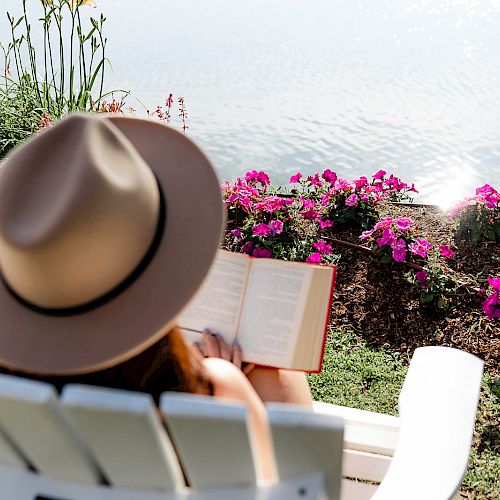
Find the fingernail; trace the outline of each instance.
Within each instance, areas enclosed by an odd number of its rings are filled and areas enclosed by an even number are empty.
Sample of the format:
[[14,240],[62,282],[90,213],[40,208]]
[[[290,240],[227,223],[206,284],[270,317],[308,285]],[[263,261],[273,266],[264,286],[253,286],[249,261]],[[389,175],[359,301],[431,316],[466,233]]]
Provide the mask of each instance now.
[[203,330],[203,333],[211,333],[210,329],[207,327],[206,326]]
[[222,338],[222,336],[220,332],[216,332],[214,335],[219,338]]
[[241,349],[241,347],[238,341],[236,340],[234,340],[233,345],[235,347]]

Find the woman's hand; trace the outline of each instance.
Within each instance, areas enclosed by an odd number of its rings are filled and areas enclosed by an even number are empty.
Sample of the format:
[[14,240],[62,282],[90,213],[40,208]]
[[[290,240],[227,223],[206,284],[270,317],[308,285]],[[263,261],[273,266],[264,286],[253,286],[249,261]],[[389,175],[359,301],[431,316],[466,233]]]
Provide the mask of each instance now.
[[232,363],[247,375],[254,369],[255,365],[252,363],[242,363],[242,351],[237,341],[233,342],[232,346],[229,346],[224,340],[220,333],[212,333],[209,329],[205,329],[202,335],[201,341],[195,343],[194,346],[204,357],[215,357],[224,359]]

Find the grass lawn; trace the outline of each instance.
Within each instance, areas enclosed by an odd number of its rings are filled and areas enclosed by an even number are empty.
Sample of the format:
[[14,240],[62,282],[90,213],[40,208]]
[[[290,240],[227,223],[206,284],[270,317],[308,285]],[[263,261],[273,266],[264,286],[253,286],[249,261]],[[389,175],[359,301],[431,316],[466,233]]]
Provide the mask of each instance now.
[[[388,349],[379,349],[370,347],[351,330],[345,328],[340,330],[331,330],[328,337],[322,373],[309,376],[309,381],[314,399],[321,401],[373,411],[397,415],[397,400],[406,372],[409,360]],[[500,388],[489,375],[484,375],[469,466],[458,498],[483,499],[493,499],[500,490],[500,432],[498,428],[498,422],[500,415]]]

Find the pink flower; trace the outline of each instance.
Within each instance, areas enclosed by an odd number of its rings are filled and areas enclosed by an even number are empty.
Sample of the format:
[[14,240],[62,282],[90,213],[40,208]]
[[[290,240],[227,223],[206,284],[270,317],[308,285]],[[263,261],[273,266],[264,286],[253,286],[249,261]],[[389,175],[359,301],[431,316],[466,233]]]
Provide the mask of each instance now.
[[252,257],[259,258],[270,258],[272,255],[271,251],[265,248],[255,248],[252,253]]
[[233,229],[230,234],[235,238],[241,238],[243,233],[242,232],[240,229]]
[[268,236],[270,233],[270,229],[268,225],[264,223],[260,223],[252,228],[252,234],[259,236]]
[[374,233],[375,229],[373,229],[366,231],[362,232],[362,233],[359,237],[359,239],[364,240],[369,239],[372,234]]
[[322,174],[322,178],[326,181],[332,184],[337,180],[337,176],[335,172],[333,172],[329,169],[326,169]]
[[492,278],[488,277],[488,281],[489,283],[495,291],[500,292],[500,277],[498,277]]
[[253,243],[252,241],[247,241],[242,247],[241,249],[241,253],[245,253],[250,254],[253,248]]
[[455,254],[455,250],[454,252],[449,246],[445,245],[440,245],[439,247],[440,255],[446,258],[453,258]]
[[319,174],[315,172],[314,176],[308,176],[307,181],[309,181],[311,185],[316,186],[321,186],[322,183],[319,177]]
[[321,230],[331,227],[334,225],[332,221],[327,219],[326,220],[320,219],[318,221],[319,226]]
[[382,170],[378,170],[372,177],[375,179],[379,179],[383,178],[386,174],[386,171]]
[[272,196],[268,196],[259,202],[255,204],[254,208],[258,211],[258,210],[269,213],[273,213],[281,209],[285,206],[285,202],[283,198],[274,195]]
[[416,272],[415,274],[416,278],[424,288],[425,287],[427,286],[427,281],[428,273],[424,268],[424,270]]
[[316,253],[313,253],[306,258],[306,262],[311,263],[321,263],[322,259],[322,257],[320,253],[318,252],[314,252]]
[[397,262],[402,262],[405,260],[406,256],[406,244],[404,240],[402,239],[398,239],[393,247],[392,258]]
[[331,254],[332,252],[332,246],[322,241],[319,242],[311,244],[316,251],[317,249],[319,253],[324,254]]
[[406,231],[410,229],[413,222],[413,220],[409,217],[403,217],[395,220],[396,228],[400,231]]
[[316,220],[320,214],[315,210],[312,209],[302,213],[302,215],[305,219],[312,220]]
[[412,254],[421,256],[421,257],[425,258],[427,257],[427,253],[432,247],[427,240],[426,240],[422,238],[416,238],[414,243],[409,244],[409,249]]
[[496,190],[491,186],[487,184],[485,184],[485,185],[476,189],[476,195],[489,195],[493,193],[496,193]]
[[391,217],[387,217],[381,220],[375,224],[374,229],[375,230],[384,229],[390,227],[391,223],[392,225],[393,220]]
[[359,189],[368,185],[368,181],[366,177],[364,176],[362,176],[358,179],[353,181],[356,189]]
[[298,183],[301,178],[302,178],[302,174],[301,173],[297,173],[291,177],[289,182],[292,183]]
[[303,197],[300,198],[300,199],[302,203],[302,209],[304,210],[308,210],[314,208],[316,204],[315,202],[307,198]]
[[355,206],[358,202],[358,196],[355,194],[351,194],[346,200],[345,204],[350,207]]
[[500,318],[500,299],[498,291],[494,291],[482,304],[482,307],[484,312],[488,317],[493,318]]
[[345,190],[350,187],[350,186],[349,182],[343,179],[337,179],[334,184],[334,188],[336,191]]
[[386,228],[383,232],[381,237],[379,237],[376,241],[378,246],[381,247],[385,245],[389,245],[392,247],[396,242],[396,237],[394,233],[390,228]]
[[268,223],[269,230],[269,234],[272,236],[281,234],[283,230],[283,222],[279,220],[273,220]]
[[264,172],[263,171],[259,172],[255,170],[251,171],[250,171],[245,174],[245,181],[248,183],[254,183],[254,184],[258,182],[264,187],[270,184],[270,180],[268,175]]

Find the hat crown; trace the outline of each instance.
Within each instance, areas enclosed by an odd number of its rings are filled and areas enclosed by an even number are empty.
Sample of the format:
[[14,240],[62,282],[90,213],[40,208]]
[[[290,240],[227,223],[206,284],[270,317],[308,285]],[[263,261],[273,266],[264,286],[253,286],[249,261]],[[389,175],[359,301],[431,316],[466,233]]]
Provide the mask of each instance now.
[[3,278],[18,295],[28,302],[43,308],[68,308],[85,304],[102,296],[120,284],[139,264],[149,249],[157,229],[160,203],[158,186],[153,173],[125,136],[110,121],[81,114],[76,114],[49,128],[15,151],[9,158],[8,164],[0,169],[0,267]]

